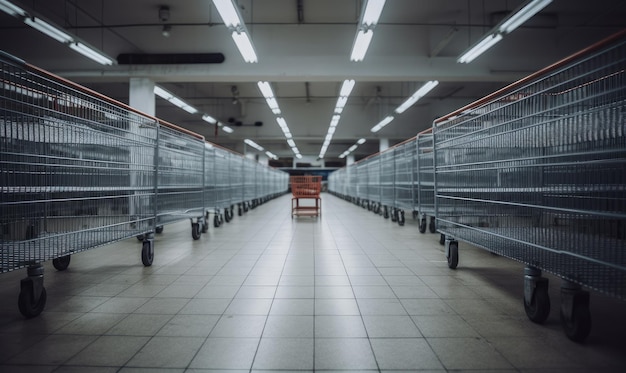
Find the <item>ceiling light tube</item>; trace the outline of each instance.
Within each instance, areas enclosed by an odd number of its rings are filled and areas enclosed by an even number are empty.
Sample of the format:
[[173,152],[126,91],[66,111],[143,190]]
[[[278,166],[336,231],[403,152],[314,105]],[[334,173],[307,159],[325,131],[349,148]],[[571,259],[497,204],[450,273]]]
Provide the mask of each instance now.
[[276,155],[269,151],[266,151],[265,153],[269,158],[277,160],[278,158]]
[[234,130],[231,128],[227,126],[222,126],[221,128],[224,132],[229,133],[233,133]]
[[294,148],[296,145],[293,139],[288,139],[287,141],[288,145],[292,148]]
[[344,80],[344,81],[340,90],[340,96],[345,97],[349,96],[355,84],[355,80]]
[[253,46],[246,32],[242,32],[232,31],[232,37],[242,56],[245,62],[250,63],[254,63],[258,62],[257,56]]
[[386,0],[367,0],[362,17],[361,24],[366,25],[376,25],[382,12],[383,8],[385,4]]
[[242,23],[239,13],[232,0],[212,0],[217,9],[223,21],[227,27],[231,27],[235,28],[240,26]]
[[510,33],[518,27],[543,9],[553,1],[551,0],[532,0],[520,9],[515,12],[498,27],[499,31],[506,34]]
[[28,17],[24,19],[24,23],[30,26],[52,38],[62,43],[69,43],[73,41],[73,37],[56,27],[46,22],[39,18],[33,17]]
[[395,110],[396,113],[400,114],[407,110],[410,107],[415,104],[418,100],[424,96],[435,87],[440,83],[437,81],[428,81],[423,85],[411,96],[403,103],[397,108]]
[[86,45],[79,42],[75,42],[70,44],[70,48],[83,55],[93,60],[94,61],[103,65],[113,65],[114,60],[95,50]]
[[296,158],[301,159],[302,157],[303,156],[299,153],[294,154],[296,155]]
[[364,138],[362,138],[358,140],[357,143],[357,144],[361,145],[365,143],[366,141],[366,139]]
[[274,110],[279,108],[277,103],[276,99],[272,97],[273,98],[267,98],[266,101],[270,109]]
[[27,13],[21,8],[9,2],[4,0],[0,0],[0,10],[1,10],[10,15],[17,17],[21,17],[26,16]]
[[368,48],[372,38],[373,34],[373,30],[358,30],[354,43],[350,59],[356,62],[363,60]]
[[336,127],[331,127],[328,129],[328,133],[330,134],[334,134],[336,130]]
[[203,120],[211,124],[217,124],[217,120],[209,115],[208,114],[204,114],[202,117]]
[[264,149],[263,147],[253,141],[249,139],[244,139],[244,143],[245,143],[260,151],[263,151]]
[[498,33],[494,34],[489,34],[478,43],[464,53],[457,61],[459,63],[469,63],[494,45],[502,39],[502,35]]
[[336,127],[338,124],[340,119],[340,115],[333,115],[331,119],[330,126],[332,127]]
[[342,96],[338,98],[336,106],[336,109],[343,109],[347,103],[348,97]]
[[376,132],[378,131],[391,122],[394,118],[393,116],[388,116],[382,120],[375,126],[371,129],[372,132]]
[[269,98],[273,98],[274,96],[270,83],[266,81],[259,81],[257,84],[262,94],[266,99]]
[[287,126],[287,124],[284,118],[283,117],[279,117],[275,119],[281,128],[286,128]]
[[352,152],[357,149],[357,145],[353,145],[348,149],[351,153]]
[[154,94],[164,99],[169,100],[169,99],[174,96],[167,91],[160,87],[155,85],[154,88]]

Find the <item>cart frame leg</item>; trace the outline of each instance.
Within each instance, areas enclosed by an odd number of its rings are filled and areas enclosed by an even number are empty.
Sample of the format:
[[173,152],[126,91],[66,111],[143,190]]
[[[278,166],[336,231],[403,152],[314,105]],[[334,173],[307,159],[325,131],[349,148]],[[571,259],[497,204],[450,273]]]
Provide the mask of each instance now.
[[550,311],[550,302],[548,294],[549,280],[541,276],[541,270],[531,266],[527,266],[524,270],[524,303],[526,314],[531,321],[541,324],[548,318]]
[[43,311],[46,301],[46,292],[43,284],[44,276],[44,269],[43,264],[39,263],[30,265],[27,269],[27,277],[20,281],[20,293],[18,301],[18,307],[23,316],[30,318],[37,316]]
[[583,342],[587,337],[591,330],[591,317],[589,309],[590,301],[590,296],[589,292],[582,290],[580,285],[569,281],[563,280],[561,287],[561,294],[560,317],[563,329],[567,337],[573,341],[578,342]]

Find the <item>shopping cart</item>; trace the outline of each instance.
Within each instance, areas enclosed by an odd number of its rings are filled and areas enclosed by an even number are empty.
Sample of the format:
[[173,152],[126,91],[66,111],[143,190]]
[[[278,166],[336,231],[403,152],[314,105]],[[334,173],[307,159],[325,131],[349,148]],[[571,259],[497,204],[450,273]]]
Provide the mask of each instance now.
[[321,216],[321,196],[320,198],[322,176],[291,176],[290,181],[292,193],[292,217],[297,216]]
[[620,299],[626,299],[626,132],[626,30],[612,37],[436,121],[433,126],[435,158],[435,200],[437,229],[446,236],[445,245],[449,268],[456,268],[459,260],[459,239],[524,263],[524,307],[529,320],[543,323],[551,312],[547,278],[540,277],[543,270],[562,278],[560,316],[565,334],[574,341],[584,341],[591,329],[588,292],[581,290],[583,286]]

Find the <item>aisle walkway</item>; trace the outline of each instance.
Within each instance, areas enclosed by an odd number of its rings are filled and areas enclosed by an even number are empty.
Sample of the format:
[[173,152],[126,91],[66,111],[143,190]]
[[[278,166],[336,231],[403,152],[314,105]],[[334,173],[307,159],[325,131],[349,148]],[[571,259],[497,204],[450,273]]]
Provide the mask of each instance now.
[[558,317],[558,280],[551,279],[552,313],[544,327],[528,322],[522,307],[522,265],[461,244],[459,269],[449,271],[437,235],[419,233],[409,214],[406,226],[402,227],[333,196],[323,195],[323,218],[290,218],[288,196],[269,202],[217,229],[212,227],[199,241],[192,241],[188,221],[165,227],[165,232],[157,238],[154,266],[145,269],[141,264],[139,243],[134,239],[75,255],[67,272],[57,272],[46,262],[47,309],[37,319],[23,320],[15,305],[23,271],[0,275],[0,372],[119,372],[288,371],[379,371],[402,370],[437,372],[455,370],[480,371],[603,372],[622,371],[626,365],[626,329],[621,316],[626,314],[625,304],[592,294],[594,327],[586,345],[572,344],[561,332]]

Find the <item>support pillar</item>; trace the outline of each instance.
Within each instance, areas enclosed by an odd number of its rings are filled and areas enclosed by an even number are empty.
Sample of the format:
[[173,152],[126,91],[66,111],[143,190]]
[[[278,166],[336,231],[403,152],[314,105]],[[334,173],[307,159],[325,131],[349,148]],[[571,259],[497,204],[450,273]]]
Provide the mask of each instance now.
[[129,85],[129,106],[130,106],[147,114],[153,116],[155,115],[155,97],[154,90],[155,82],[147,78],[130,78]]

